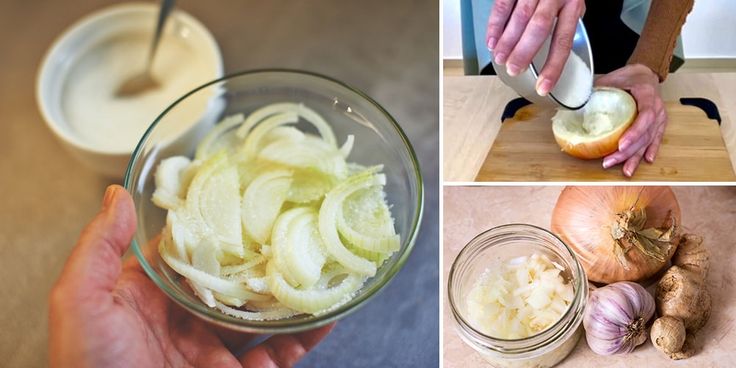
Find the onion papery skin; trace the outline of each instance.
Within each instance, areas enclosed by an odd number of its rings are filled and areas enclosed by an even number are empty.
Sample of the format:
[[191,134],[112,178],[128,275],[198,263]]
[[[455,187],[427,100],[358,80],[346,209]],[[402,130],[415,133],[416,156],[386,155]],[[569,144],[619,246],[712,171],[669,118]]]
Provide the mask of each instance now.
[[607,284],[619,281],[640,281],[651,277],[664,267],[673,255],[679,242],[679,236],[675,235],[663,262],[649,257],[635,248],[627,252],[628,269],[619,262],[614,252],[615,242],[611,234],[611,228],[616,222],[618,214],[634,207],[645,209],[647,218],[644,228],[661,227],[670,213],[677,226],[681,223],[681,211],[673,191],[668,187],[642,186],[627,186],[609,187],[605,186],[583,187],[573,186],[564,188],[552,213],[551,231],[562,239],[575,253],[585,270],[590,281]]

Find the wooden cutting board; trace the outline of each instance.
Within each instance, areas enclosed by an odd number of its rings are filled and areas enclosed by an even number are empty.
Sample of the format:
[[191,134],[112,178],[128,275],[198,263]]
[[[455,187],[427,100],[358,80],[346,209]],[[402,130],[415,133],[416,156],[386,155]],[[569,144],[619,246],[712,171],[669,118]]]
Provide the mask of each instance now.
[[708,118],[702,109],[674,102],[666,102],[669,120],[660,150],[654,163],[650,164],[643,161],[631,179],[624,177],[620,165],[604,170],[602,166],[602,159],[583,160],[572,157],[562,152],[556,142],[552,133],[551,120],[554,110],[542,109],[535,105],[528,105],[518,110],[513,117],[505,120],[477,176],[476,181],[617,181],[624,180],[647,181],[736,181],[735,175],[717,122]]

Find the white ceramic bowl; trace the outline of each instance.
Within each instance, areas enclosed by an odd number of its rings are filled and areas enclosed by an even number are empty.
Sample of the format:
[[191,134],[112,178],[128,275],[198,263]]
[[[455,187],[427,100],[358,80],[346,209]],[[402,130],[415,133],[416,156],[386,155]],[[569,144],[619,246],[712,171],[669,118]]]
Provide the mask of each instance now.
[[[36,98],[42,114],[48,126],[69,151],[85,165],[104,175],[116,178],[122,178],[137,140],[124,149],[104,146],[84,139],[74,132],[63,106],[64,88],[73,67],[86,52],[116,37],[124,36],[129,33],[152,32],[159,7],[150,3],[128,3],[108,7],[87,15],[65,30],[56,40],[45,56],[37,75]],[[181,91],[156,111],[152,111],[150,119],[144,123],[147,127],[160,113],[177,98],[192,89],[210,80],[220,78],[223,74],[222,57],[215,39],[201,23],[181,10],[175,10],[168,19],[163,40],[167,37],[177,37],[189,47],[198,53],[197,57],[203,58],[207,76],[206,80],[193,80],[192,85]],[[203,106],[201,113],[183,121],[176,131],[172,131],[169,143],[187,146],[191,141],[195,141],[211,127],[221,107],[210,103]],[[90,104],[89,109],[100,108]]]

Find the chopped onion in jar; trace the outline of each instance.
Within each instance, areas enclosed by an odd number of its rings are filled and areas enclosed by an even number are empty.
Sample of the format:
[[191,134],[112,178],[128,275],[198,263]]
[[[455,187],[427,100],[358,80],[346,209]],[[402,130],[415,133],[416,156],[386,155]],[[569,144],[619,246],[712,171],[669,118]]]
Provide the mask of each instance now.
[[526,257],[520,257],[487,269],[469,292],[467,299],[467,308],[471,324],[482,332],[495,338],[508,339],[519,339],[538,334],[558,321],[570,305],[574,297],[573,286],[562,276],[562,267],[549,259],[546,255],[536,253]]

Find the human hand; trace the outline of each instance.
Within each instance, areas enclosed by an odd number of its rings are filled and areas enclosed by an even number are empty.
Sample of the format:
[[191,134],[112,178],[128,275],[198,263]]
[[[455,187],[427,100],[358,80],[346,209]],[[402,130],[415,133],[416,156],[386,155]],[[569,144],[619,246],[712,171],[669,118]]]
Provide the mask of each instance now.
[[638,116],[634,122],[620,138],[617,151],[604,158],[602,167],[606,169],[623,162],[623,174],[631,178],[643,158],[650,163],[654,162],[664,134],[667,122],[667,116],[659,90],[659,78],[649,67],[639,64],[632,64],[614,71],[597,79],[595,84],[599,86],[610,86],[628,90],[637,102]]
[[54,367],[290,367],[326,336],[334,325],[296,334],[275,335],[238,357],[231,352],[243,347],[254,336],[218,328],[199,319],[172,302],[147,276],[134,257],[122,263],[121,257],[129,246],[136,226],[134,206],[130,196],[121,186],[110,186],[106,191],[101,211],[83,231],[50,296],[49,344],[50,364]]
[[547,59],[537,81],[536,88],[538,94],[543,96],[553,89],[559,79],[571,49],[578,20],[585,12],[585,0],[495,0],[488,22],[486,40],[488,48],[493,51],[495,64],[506,65],[508,75],[515,76],[525,70],[550,34],[557,18]]

